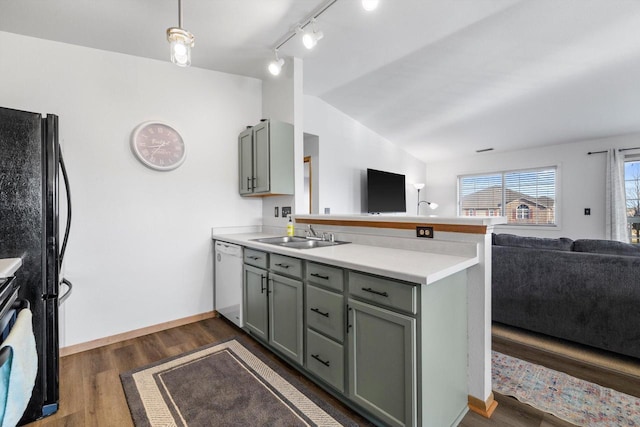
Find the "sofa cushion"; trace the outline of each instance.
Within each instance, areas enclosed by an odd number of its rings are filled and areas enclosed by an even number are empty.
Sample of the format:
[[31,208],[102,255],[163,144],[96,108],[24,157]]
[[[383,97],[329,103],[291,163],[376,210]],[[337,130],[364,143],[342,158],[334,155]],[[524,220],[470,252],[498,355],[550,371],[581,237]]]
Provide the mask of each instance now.
[[572,251],[573,240],[568,238],[543,238],[519,236],[511,234],[501,233],[503,234],[495,234],[492,242],[496,245],[539,249],[543,249],[565,251]]
[[573,250],[577,252],[583,252],[603,254],[614,255],[635,256],[640,258],[640,245],[636,245],[615,241],[607,240],[585,239],[579,239],[574,242]]

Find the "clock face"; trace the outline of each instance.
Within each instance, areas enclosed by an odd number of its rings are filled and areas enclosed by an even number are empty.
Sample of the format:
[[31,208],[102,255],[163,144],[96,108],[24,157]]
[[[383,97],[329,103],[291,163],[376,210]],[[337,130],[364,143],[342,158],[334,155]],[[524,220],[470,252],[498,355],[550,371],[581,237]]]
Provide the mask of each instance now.
[[186,156],[186,148],[183,140],[179,133],[171,127],[163,123],[157,122],[146,122],[139,125],[132,133],[131,146],[132,150],[138,159],[144,164],[152,169],[165,171],[174,169],[181,165],[184,161]]

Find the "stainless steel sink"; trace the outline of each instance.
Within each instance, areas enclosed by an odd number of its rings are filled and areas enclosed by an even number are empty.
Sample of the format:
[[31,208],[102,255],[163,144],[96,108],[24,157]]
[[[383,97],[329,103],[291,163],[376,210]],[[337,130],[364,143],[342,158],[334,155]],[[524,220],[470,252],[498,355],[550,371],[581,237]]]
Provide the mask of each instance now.
[[296,249],[309,249],[313,248],[333,246],[350,243],[351,242],[320,240],[308,239],[303,237],[293,236],[284,236],[280,237],[253,239],[253,240],[258,242],[270,244]]
[[309,240],[303,237],[293,236],[283,236],[279,237],[272,237],[268,238],[252,239],[258,242],[278,245],[286,243],[299,242],[304,242]]
[[350,242],[331,241],[313,240],[307,240],[305,241],[300,241],[290,242],[279,244],[281,246],[298,249],[307,249],[321,247],[333,246],[348,243]]

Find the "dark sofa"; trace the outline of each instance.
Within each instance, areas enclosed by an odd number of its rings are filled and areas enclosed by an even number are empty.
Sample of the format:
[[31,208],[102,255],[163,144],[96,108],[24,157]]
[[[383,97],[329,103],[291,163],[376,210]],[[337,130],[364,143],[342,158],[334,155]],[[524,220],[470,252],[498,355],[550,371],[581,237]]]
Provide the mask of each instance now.
[[611,241],[583,239],[574,241],[566,238],[553,239],[517,236],[510,234],[494,234],[492,249],[492,311],[493,321],[512,326],[634,357],[640,359],[640,246]]

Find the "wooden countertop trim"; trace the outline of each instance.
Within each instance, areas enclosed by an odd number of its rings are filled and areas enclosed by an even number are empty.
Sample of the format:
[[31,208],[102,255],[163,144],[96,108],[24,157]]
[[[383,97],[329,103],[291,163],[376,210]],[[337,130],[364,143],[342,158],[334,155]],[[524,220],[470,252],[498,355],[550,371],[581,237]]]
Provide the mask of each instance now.
[[311,224],[341,226],[362,227],[399,229],[410,230],[414,230],[418,226],[424,226],[433,227],[433,231],[448,232],[453,232],[473,234],[486,234],[487,228],[485,225],[444,224],[408,222],[378,221],[356,220],[342,220],[320,219],[296,218],[295,222],[301,224]]

